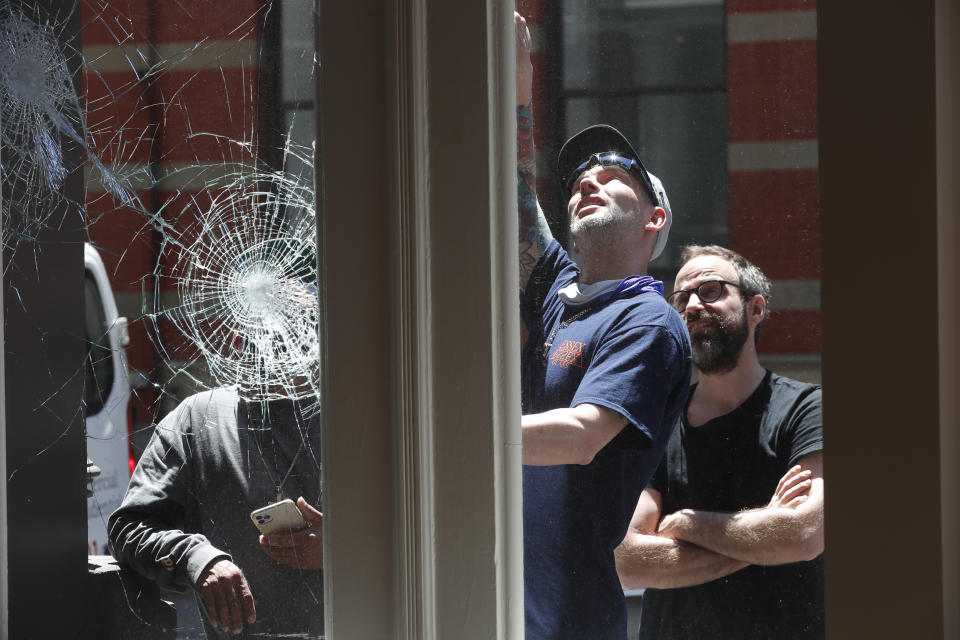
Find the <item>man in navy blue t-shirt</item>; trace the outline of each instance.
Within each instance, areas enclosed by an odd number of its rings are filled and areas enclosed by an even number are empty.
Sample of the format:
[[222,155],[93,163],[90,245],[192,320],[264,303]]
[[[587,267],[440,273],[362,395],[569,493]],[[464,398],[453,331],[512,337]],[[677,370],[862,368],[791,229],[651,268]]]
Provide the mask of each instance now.
[[625,602],[612,553],[624,536],[639,495],[654,472],[688,394],[691,351],[684,322],[662,297],[662,284],[646,275],[648,264],[665,246],[671,213],[662,183],[646,170],[629,142],[616,129],[602,124],[586,129],[566,142],[558,157],[558,177],[569,199],[568,212],[574,248],[583,259],[579,268],[554,239],[536,202],[530,102],[532,70],[529,59],[529,34],[521,17],[517,16],[518,164],[520,219],[521,311],[527,336],[522,355],[524,538],[526,633],[527,640],[568,638],[621,639],[626,637]]

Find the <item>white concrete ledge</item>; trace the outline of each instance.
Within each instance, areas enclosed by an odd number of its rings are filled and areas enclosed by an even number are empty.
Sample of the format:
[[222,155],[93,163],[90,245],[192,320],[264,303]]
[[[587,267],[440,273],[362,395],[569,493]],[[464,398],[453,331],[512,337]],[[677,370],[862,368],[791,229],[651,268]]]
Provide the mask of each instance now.
[[795,11],[782,11],[727,14],[727,43],[743,43],[781,41],[815,40],[817,36],[817,21],[816,10],[799,10]]
[[788,140],[733,142],[728,143],[728,171],[800,170],[818,169],[818,140]]

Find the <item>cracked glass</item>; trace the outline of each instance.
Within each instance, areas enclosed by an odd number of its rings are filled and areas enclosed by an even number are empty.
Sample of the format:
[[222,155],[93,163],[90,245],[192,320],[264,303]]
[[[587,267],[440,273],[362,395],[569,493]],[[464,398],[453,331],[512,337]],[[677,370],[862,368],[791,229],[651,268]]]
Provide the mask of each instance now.
[[[54,273],[43,270],[50,248],[83,239],[84,266],[74,265],[83,302],[82,353],[59,387],[81,387],[80,407],[59,417],[67,434],[79,414],[84,417],[88,459],[87,548],[91,559],[112,552],[177,604],[176,637],[199,637],[239,626],[200,590],[216,560],[226,558],[238,566],[260,609],[253,616],[240,598],[247,637],[321,637],[323,604],[319,533],[322,490],[319,421],[321,403],[315,166],[316,8],[312,0],[251,0],[235,1],[87,0],[33,3],[0,0],[0,123],[2,155],[4,276],[11,276],[8,293],[18,294],[14,276],[39,289]],[[307,504],[292,507],[303,522],[286,525],[287,541],[261,540],[255,522],[283,517],[278,510],[251,519],[251,511],[302,497]],[[6,475],[9,483],[24,466],[40,465],[49,441]],[[120,505],[132,474],[134,480],[112,534],[110,516]],[[193,601],[194,587],[200,591],[200,612]],[[280,604],[295,612],[283,621]]]

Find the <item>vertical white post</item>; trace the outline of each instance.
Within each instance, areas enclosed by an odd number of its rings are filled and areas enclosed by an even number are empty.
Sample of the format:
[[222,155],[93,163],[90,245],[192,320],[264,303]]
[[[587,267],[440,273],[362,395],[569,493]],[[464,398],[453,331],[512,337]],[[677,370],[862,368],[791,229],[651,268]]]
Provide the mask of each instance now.
[[520,427],[520,360],[517,340],[520,335],[517,288],[518,277],[516,135],[516,84],[514,22],[514,5],[513,1],[489,0],[488,5],[488,37],[490,164],[489,185],[492,208],[490,236],[491,256],[491,305],[493,393],[496,536],[497,639],[522,638],[524,633],[524,614],[522,520],[522,441]]

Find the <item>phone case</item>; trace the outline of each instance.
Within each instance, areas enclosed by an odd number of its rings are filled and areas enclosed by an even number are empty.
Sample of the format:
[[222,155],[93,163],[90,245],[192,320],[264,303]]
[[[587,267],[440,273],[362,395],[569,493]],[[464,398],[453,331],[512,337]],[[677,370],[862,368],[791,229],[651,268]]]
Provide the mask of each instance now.
[[292,500],[287,499],[279,502],[274,503],[253,511],[250,515],[255,525],[263,535],[270,535],[274,533],[286,533],[303,529],[306,525],[300,510]]

